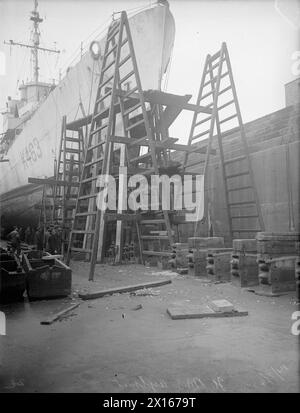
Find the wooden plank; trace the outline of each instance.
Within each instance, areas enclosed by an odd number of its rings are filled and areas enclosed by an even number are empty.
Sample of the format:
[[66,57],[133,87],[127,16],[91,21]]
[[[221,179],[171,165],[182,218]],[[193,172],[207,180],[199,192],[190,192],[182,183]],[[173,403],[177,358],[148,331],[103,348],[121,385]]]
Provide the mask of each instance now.
[[242,310],[235,310],[231,312],[216,312],[212,310],[209,306],[203,305],[183,305],[185,306],[177,305],[178,306],[173,305],[168,308],[167,312],[173,320],[182,319],[206,318],[216,318],[231,317],[244,316],[248,315],[248,311]]
[[[52,178],[40,178],[28,177],[28,183],[35,184],[40,184],[44,185],[46,184],[51,185],[55,185],[68,186],[70,183],[67,181],[51,179]],[[71,185],[74,186],[79,187],[79,182],[72,182]]]
[[78,307],[80,304],[81,303],[77,303],[72,305],[57,313],[50,317],[45,320],[41,321],[40,324],[45,325],[49,325],[56,321],[61,317],[67,313]]
[[139,284],[120,287],[113,288],[94,292],[90,293],[85,293],[79,294],[79,298],[86,300],[100,298],[106,295],[112,295],[118,293],[124,293],[132,291],[140,290],[141,289],[162,286],[168,284],[172,282],[169,278],[165,280],[155,281],[151,282],[147,282]]
[[141,220],[141,216],[139,214],[135,214],[117,213],[105,213],[104,217],[105,221],[117,221],[115,220],[124,221],[133,221],[135,222]]
[[155,256],[172,257],[173,255],[173,253],[172,252],[164,251],[155,251],[147,250],[143,250],[142,253],[144,255]]
[[174,106],[186,110],[197,112],[211,113],[212,110],[203,106],[191,104],[187,103],[193,95],[177,95],[159,91],[148,91],[144,92],[145,101],[149,102],[153,104],[159,104],[169,106]]

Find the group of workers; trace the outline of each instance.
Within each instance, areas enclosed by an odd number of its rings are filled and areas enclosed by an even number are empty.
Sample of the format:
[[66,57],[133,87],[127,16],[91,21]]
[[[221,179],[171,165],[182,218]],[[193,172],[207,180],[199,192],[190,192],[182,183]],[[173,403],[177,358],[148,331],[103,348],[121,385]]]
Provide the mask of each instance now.
[[10,241],[12,250],[18,254],[20,254],[21,248],[21,241],[24,241],[27,245],[34,244],[38,250],[44,250],[52,254],[60,254],[62,247],[62,229],[56,225],[52,225],[45,228],[45,229],[41,226],[36,229],[36,231],[32,230],[29,226],[25,230],[16,226],[14,228],[8,235],[8,240]]

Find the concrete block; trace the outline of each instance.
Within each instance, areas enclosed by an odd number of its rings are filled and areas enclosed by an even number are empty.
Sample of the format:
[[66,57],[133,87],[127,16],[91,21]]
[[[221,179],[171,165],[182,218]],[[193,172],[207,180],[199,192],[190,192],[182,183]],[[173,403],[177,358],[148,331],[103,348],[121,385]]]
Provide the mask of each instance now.
[[254,286],[259,284],[258,272],[257,255],[255,254],[247,254],[241,253],[241,254],[234,252],[231,259],[231,282],[235,285],[241,287],[247,287]]
[[232,303],[225,299],[220,299],[222,300],[215,300],[211,302],[210,306],[214,311],[219,312],[230,312],[234,310],[234,307]]
[[232,249],[227,249],[226,253],[225,251],[220,252],[216,251],[208,250],[207,255],[207,267],[206,265],[207,275],[215,281],[231,281],[231,261]]
[[265,292],[267,291],[271,294],[281,293],[284,292],[295,291],[296,287],[295,266],[297,266],[297,256],[283,256],[279,257],[273,258],[269,260],[260,260],[259,265],[259,285],[261,289]]

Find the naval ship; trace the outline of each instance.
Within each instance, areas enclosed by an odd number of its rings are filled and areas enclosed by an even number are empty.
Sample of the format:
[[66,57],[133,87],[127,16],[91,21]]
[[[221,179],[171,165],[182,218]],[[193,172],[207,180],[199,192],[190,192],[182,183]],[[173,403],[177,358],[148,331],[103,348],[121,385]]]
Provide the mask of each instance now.
[[[24,83],[19,87],[20,99],[8,98],[5,113],[2,113],[4,122],[0,145],[0,202],[1,224],[2,229],[17,225],[37,225],[39,212],[35,206],[41,202],[42,192],[42,185],[28,184],[28,177],[45,178],[54,176],[54,162],[58,155],[60,139],[62,117],[66,115],[68,122],[73,121],[80,117],[80,110],[87,115],[92,114],[100,74],[106,37],[106,32],[102,37],[93,39],[99,46],[97,61],[90,48],[82,54],[78,63],[68,68],[67,73],[57,84],[41,82],[39,78],[39,68],[38,63],[39,53],[52,50],[40,47],[40,36],[39,25],[43,21],[38,11],[38,1],[34,0],[34,9],[31,13],[30,19],[33,23],[33,29],[32,44],[26,46],[31,48],[33,60],[33,74],[31,82]],[[170,62],[175,36],[175,23],[166,0],[162,0],[134,14],[128,14],[129,23],[140,76],[143,90],[161,89],[164,77]],[[23,45],[10,40],[10,45]]]

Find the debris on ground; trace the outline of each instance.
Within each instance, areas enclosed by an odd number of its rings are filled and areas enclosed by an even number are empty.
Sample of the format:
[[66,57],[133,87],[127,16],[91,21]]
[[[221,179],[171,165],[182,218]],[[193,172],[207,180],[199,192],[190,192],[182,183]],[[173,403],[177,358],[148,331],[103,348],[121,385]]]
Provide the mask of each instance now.
[[137,290],[141,290],[147,288],[160,286],[164,285],[169,284],[172,282],[169,278],[165,280],[155,281],[149,282],[145,282],[141,284],[132,285],[108,289],[94,292],[86,293],[80,293],[79,296],[81,299],[86,300],[98,298],[103,297],[107,295],[111,295],[120,293],[124,293]]
[[131,291],[130,296],[158,296],[160,294],[160,290],[154,290],[150,288],[146,289],[143,289],[138,291],[132,292]]
[[45,320],[41,321],[40,324],[45,325],[49,325],[58,320],[66,314],[76,308],[80,305],[80,303],[76,303],[66,308],[55,314],[51,316]]
[[131,309],[135,311],[142,309],[144,307],[140,304],[138,304],[138,305],[132,308]]

